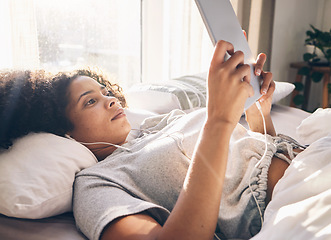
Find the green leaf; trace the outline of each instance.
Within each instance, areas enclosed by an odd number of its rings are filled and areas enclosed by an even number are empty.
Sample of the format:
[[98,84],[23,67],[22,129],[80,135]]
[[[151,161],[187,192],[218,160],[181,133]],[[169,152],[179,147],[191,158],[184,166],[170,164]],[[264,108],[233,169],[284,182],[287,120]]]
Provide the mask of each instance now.
[[301,91],[305,88],[304,87],[303,83],[299,82],[295,82],[294,84],[295,86],[295,90],[297,91]]
[[331,48],[326,50],[326,54],[329,56],[331,56]]
[[306,31],[306,36],[310,38],[312,40],[316,38],[317,36],[315,29],[312,27],[313,31],[310,30]]
[[331,39],[331,35],[327,32],[322,32],[321,35],[321,42],[322,42],[324,46],[328,46],[330,43]]
[[308,76],[310,72],[310,69],[307,67],[303,67],[299,69],[298,73],[299,75],[303,75]]
[[314,36],[314,34],[311,30],[307,30],[306,33],[307,36],[312,37]]
[[312,80],[312,81],[316,83],[321,81],[323,76],[323,73],[319,72],[313,72],[311,76]]
[[320,61],[320,58],[316,58],[312,60],[312,63],[315,63]]
[[306,38],[305,40],[305,44],[308,45],[312,45],[312,38]]
[[304,101],[304,96],[300,94],[298,95],[296,95],[293,99],[293,103],[296,105],[301,105]]
[[316,32],[320,31],[312,25],[311,23],[310,26],[315,32]]
[[304,61],[306,61],[306,62],[315,57],[314,56],[314,55],[310,53],[305,53],[303,56]]

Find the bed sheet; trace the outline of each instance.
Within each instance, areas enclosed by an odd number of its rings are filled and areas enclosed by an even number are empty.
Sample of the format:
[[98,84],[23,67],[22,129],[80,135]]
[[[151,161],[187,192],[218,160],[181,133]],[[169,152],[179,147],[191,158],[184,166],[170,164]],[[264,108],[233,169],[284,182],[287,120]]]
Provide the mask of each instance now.
[[[271,117],[273,121],[276,132],[277,133],[279,133],[287,135],[295,139],[302,144],[304,143],[300,142],[299,138],[296,132],[296,128],[301,124],[302,120],[306,118],[311,115],[311,113],[304,111],[300,109],[286,106],[282,105],[274,104],[272,107],[271,113]],[[240,119],[240,123],[246,127],[247,127],[247,124],[244,116]]]
[[74,218],[71,212],[48,218],[35,220],[27,219],[22,219],[7,217],[3,215],[0,215],[0,240],[16,240],[20,239],[29,240],[84,240],[88,239],[76,229]]
[[[64,214],[45,219],[33,220],[10,218],[0,214],[0,240],[15,240],[19,239],[32,240],[56,240],[82,240],[86,239],[76,228],[74,219],[72,213],[66,213]],[[272,116],[275,126],[277,132],[281,133],[285,133],[291,137],[296,138],[295,128],[296,129],[304,118],[310,115],[310,114],[299,109],[278,105],[274,105],[272,109]],[[247,125],[243,117],[240,121],[243,125]]]

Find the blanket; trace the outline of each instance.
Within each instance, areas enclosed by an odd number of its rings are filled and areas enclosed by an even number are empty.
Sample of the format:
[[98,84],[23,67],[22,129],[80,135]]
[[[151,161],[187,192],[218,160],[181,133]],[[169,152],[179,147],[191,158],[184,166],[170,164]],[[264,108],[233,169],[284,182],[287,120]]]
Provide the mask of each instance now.
[[310,146],[296,157],[286,171],[284,175],[276,185],[273,193],[272,200],[266,208],[264,219],[264,224],[260,233],[253,238],[255,240],[270,239],[331,239],[331,180],[330,176],[331,170],[331,141],[330,122],[325,119],[331,120],[331,113],[329,109],[323,110],[319,109],[308,118],[298,127],[299,135],[304,136],[307,143],[307,136],[312,136],[312,128],[314,132],[314,138],[310,137]]

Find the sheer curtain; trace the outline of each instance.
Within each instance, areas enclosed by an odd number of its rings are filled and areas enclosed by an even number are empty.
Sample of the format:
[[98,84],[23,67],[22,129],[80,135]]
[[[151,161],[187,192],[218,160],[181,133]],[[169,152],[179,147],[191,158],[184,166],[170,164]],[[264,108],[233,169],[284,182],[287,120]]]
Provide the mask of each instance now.
[[[183,75],[207,72],[213,51],[213,47],[196,6],[194,0],[97,0],[59,0],[55,1],[39,0],[1,0],[0,5],[0,28],[2,35],[0,47],[0,68],[54,68],[63,70],[69,67],[74,68],[83,65],[98,66],[113,74],[124,88],[138,82],[152,82],[163,81]],[[248,34],[248,38],[253,54],[264,52],[268,54],[270,60],[274,4],[275,0],[230,0],[241,24]],[[267,61],[266,68],[270,65]]]
[[[194,1],[195,0],[142,0],[142,81],[149,82],[163,81],[186,74],[193,74],[207,71],[213,51],[213,47]],[[273,28],[273,17],[275,0],[231,0],[232,5],[236,13],[242,28],[247,32],[249,44],[254,55],[256,56],[261,52],[266,53],[268,57],[264,68],[268,70],[270,65],[272,32]]]
[[2,37],[0,47],[1,51],[0,60],[0,68],[36,68],[39,66],[39,62],[38,41],[34,7],[33,4],[33,0],[21,0],[17,1],[3,0],[0,3],[1,12],[0,17]]
[[213,47],[194,1],[192,0],[142,0],[142,82],[149,82],[165,81],[175,77],[187,74],[192,74],[207,71],[213,50]]

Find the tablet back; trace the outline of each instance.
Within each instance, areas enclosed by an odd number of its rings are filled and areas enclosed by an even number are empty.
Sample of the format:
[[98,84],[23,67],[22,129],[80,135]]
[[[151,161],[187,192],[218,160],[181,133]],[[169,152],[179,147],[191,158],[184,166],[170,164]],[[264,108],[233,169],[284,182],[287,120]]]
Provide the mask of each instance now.
[[251,65],[255,63],[255,59],[253,56],[247,41],[243,33],[242,29],[235,13],[229,0],[195,0],[195,1],[213,44],[215,45],[218,40],[224,40],[229,42],[233,44],[235,52],[236,51],[240,50],[245,54],[244,63],[249,64],[251,67],[251,84],[254,90],[254,96],[248,98],[245,104],[245,110],[253,104],[261,96],[260,91],[260,81],[259,77],[255,76],[254,71],[254,67]]

